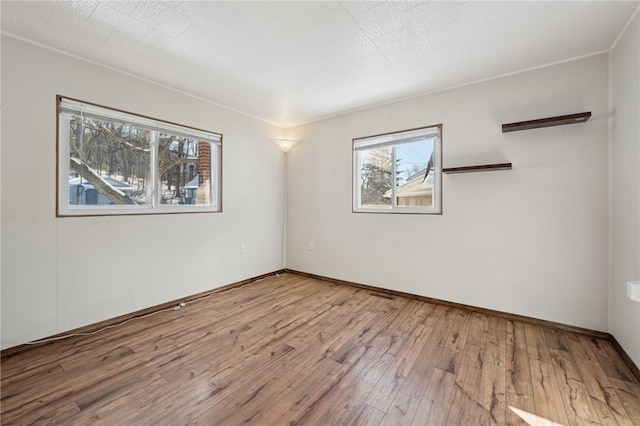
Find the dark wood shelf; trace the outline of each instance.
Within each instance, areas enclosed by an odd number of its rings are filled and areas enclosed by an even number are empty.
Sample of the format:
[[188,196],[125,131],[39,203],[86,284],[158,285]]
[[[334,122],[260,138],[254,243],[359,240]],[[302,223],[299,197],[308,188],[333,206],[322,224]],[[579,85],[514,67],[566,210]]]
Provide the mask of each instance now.
[[591,112],[583,112],[581,113],[544,118],[540,119],[518,122],[502,124],[502,133],[517,131],[540,128],[562,125],[586,122],[591,116]]
[[508,170],[512,170],[512,163],[498,163],[494,164],[478,165],[471,166],[467,166],[447,168],[443,168],[442,172],[449,174],[463,173],[478,172],[491,171]]

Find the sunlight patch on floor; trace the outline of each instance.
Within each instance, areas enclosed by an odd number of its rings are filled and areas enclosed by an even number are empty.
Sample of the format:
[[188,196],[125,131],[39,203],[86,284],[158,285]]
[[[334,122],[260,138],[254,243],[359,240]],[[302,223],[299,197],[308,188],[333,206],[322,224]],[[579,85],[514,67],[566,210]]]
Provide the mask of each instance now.
[[525,411],[521,410],[511,406],[508,407],[517,415],[522,418],[525,422],[531,426],[563,426],[562,424],[556,423],[552,421],[547,419]]

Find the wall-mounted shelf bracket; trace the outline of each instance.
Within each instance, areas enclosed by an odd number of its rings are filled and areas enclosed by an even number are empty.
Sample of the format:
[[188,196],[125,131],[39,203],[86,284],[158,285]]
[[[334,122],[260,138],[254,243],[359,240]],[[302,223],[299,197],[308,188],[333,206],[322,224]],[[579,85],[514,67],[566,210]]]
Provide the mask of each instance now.
[[494,164],[478,165],[471,166],[467,166],[447,168],[443,168],[441,172],[448,174],[462,173],[479,172],[489,171],[508,170],[512,170],[512,163],[498,163]]
[[591,116],[591,112],[582,112],[582,113],[567,115],[551,117],[533,120],[502,124],[502,133],[524,130],[570,124],[586,122]]

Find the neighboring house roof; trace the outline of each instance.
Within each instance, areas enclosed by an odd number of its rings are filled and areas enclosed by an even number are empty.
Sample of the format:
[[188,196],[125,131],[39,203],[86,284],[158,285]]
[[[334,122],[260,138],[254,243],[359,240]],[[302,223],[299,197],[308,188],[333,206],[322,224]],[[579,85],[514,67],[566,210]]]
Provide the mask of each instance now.
[[199,187],[199,178],[197,174],[192,180],[186,183],[183,187],[183,189],[198,189]]
[[[398,198],[428,195],[432,194],[434,182],[434,174],[432,168],[425,180],[426,167],[408,178],[406,182],[396,188],[396,195]],[[384,195],[385,199],[391,197],[391,190],[388,190]]]
[[[135,188],[131,186],[126,183],[110,177],[104,177],[103,175],[102,179],[109,184],[114,187],[120,190],[134,190]],[[69,179],[69,185],[81,185],[89,189],[93,189],[93,185],[89,183],[86,179],[79,177]]]

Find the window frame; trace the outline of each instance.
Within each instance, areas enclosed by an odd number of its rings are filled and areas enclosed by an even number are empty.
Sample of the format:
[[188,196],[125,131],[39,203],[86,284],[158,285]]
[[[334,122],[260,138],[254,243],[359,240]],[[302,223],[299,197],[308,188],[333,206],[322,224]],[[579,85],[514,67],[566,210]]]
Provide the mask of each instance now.
[[[442,123],[438,124],[362,137],[352,138],[352,213],[393,214],[413,214],[442,215]],[[422,139],[434,139],[433,156],[434,183],[433,188],[433,206],[397,206],[396,193],[397,185],[392,185],[392,202],[390,207],[364,207],[360,205],[360,180],[361,162],[358,152],[368,147],[395,146],[409,141],[414,138],[418,141]],[[396,172],[395,167],[392,171],[392,182],[396,182]],[[392,164],[395,163],[395,148],[392,152]]]
[[[133,215],[181,214],[202,213],[222,213],[222,168],[223,134],[183,125],[168,121],[61,95],[56,95],[56,217],[114,216]],[[70,156],[68,120],[62,118],[73,108],[63,107],[63,102],[87,108],[95,118],[107,121],[111,119],[115,122],[123,122],[151,130],[150,147],[150,180],[153,186],[153,197],[150,205],[140,205],[133,207],[126,205],[86,205],[74,206],[69,204],[69,160]],[[158,189],[161,183],[158,174],[158,137],[159,133],[167,133],[210,144],[211,166],[211,205],[176,204],[170,205],[161,204]]]

